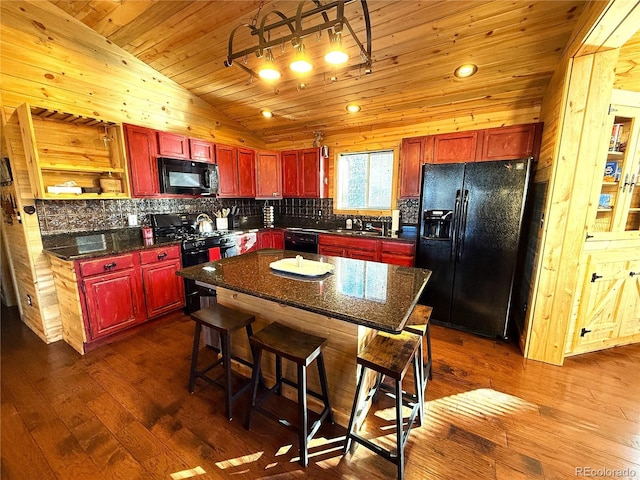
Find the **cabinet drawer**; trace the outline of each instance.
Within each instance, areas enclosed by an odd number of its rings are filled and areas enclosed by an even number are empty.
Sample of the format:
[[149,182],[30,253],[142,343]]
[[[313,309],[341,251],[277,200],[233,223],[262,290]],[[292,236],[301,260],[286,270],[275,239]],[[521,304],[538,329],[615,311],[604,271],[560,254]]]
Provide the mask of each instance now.
[[176,259],[180,258],[180,248],[177,244],[163,248],[157,248],[140,252],[140,260],[141,264],[147,264],[156,262],[160,261]]
[[343,247],[351,249],[370,250],[375,251],[378,240],[357,238],[334,235],[319,235],[319,245],[327,245]]
[[114,272],[134,267],[134,261],[133,254],[128,254],[126,255],[108,257],[104,257],[99,259],[79,262],[80,272],[83,277],[99,274]]
[[381,241],[381,252],[412,256],[414,256],[415,244],[411,243],[392,241]]

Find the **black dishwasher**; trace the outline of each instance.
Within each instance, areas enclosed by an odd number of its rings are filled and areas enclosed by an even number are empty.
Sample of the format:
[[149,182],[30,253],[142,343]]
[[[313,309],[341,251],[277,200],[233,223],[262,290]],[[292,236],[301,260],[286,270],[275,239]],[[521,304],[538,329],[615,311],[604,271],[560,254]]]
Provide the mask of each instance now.
[[286,231],[284,237],[284,246],[285,250],[292,250],[307,253],[318,253],[318,235],[314,233],[300,232],[292,232]]

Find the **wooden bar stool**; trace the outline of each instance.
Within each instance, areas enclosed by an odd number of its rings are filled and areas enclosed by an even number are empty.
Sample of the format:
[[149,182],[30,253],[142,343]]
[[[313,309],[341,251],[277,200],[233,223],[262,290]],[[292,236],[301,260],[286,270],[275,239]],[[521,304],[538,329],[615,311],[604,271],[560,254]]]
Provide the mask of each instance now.
[[[430,319],[432,312],[432,307],[423,305],[416,305],[405,325],[404,331],[406,331],[420,336],[422,340],[420,347],[420,362],[421,360],[422,385],[423,395],[426,390],[428,380],[432,380],[432,369],[433,371],[430,329]],[[424,350],[424,342],[426,338],[427,360],[425,364],[424,360],[423,352]]]
[[[423,413],[423,394],[419,382],[415,381],[415,395],[410,396],[403,393],[402,381],[410,365],[413,365],[414,377],[420,379],[420,371],[421,365],[418,354],[421,343],[421,337],[409,332],[402,332],[396,335],[379,332],[358,355],[357,360],[360,370],[359,378],[347,432],[344,450],[345,455],[350,449],[352,439],[363,445],[379,455],[397,465],[398,479],[402,479],[405,461],[404,456],[404,447],[417,414],[417,421],[420,426]],[[363,437],[355,432],[355,425],[359,425],[358,418],[358,412],[362,411],[362,407],[375,393],[380,386],[379,381],[371,388],[361,404],[360,398],[368,368],[380,374],[394,379],[394,390],[396,417],[396,451],[395,455],[390,451]],[[402,409],[403,405],[410,407],[411,411],[406,430],[403,429],[403,418]]]
[[[299,416],[300,425],[298,429],[300,458],[300,462],[303,467],[308,466],[308,444],[320,427],[326,417],[333,424],[333,416],[329,400],[327,379],[322,350],[328,339],[304,333],[274,322],[252,336],[250,341],[254,351],[255,358],[252,376],[252,397],[246,420],[246,427],[249,431],[253,411],[256,410],[271,416],[269,412],[259,407],[275,390],[280,396],[283,383],[297,388],[298,394]],[[261,371],[261,361],[263,349],[275,354],[276,377],[275,385],[268,390],[259,401],[256,401],[257,389]],[[309,429],[308,422],[307,393],[323,401],[324,408],[317,419]],[[307,389],[307,367],[316,359],[322,394]],[[282,372],[282,357],[297,364],[297,383],[283,377]]]
[[[213,385],[223,389],[225,393],[225,413],[228,419],[232,420],[232,406],[236,399],[250,387],[249,381],[236,392],[232,392],[231,358],[249,367],[253,367],[252,363],[242,358],[231,355],[230,336],[234,331],[245,328],[249,339],[252,335],[252,323],[255,319],[254,315],[247,314],[218,304],[214,304],[192,313],[191,317],[196,323],[191,361],[189,385],[189,392],[193,394],[196,379],[201,378]],[[211,328],[220,334],[221,348],[221,357],[214,362],[201,370],[197,370],[201,331],[203,325]],[[224,385],[206,374],[212,369],[222,363],[224,370]]]

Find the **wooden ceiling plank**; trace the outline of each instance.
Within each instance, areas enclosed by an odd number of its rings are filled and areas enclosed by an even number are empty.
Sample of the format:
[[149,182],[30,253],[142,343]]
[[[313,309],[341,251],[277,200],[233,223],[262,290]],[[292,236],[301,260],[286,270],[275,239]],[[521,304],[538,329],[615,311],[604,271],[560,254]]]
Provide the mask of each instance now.
[[157,2],[149,6],[143,13],[108,37],[114,43],[122,47],[127,45],[129,42],[138,37],[141,31],[145,31],[158,25],[190,4],[190,0],[186,1],[180,0],[174,0],[170,1],[163,1]]
[[92,27],[95,31],[106,38],[108,38],[126,25],[133,21],[154,4],[156,0],[137,0],[135,1],[124,1],[115,4],[116,8],[111,11],[108,15],[104,17]]

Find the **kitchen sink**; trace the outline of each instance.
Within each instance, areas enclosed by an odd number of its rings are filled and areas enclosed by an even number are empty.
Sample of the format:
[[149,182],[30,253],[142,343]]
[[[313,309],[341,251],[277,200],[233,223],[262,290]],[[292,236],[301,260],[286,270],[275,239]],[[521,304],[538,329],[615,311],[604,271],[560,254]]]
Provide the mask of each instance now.
[[374,231],[349,230],[343,229],[336,229],[328,231],[331,233],[338,233],[344,235],[357,236],[378,237],[382,236],[380,232]]

